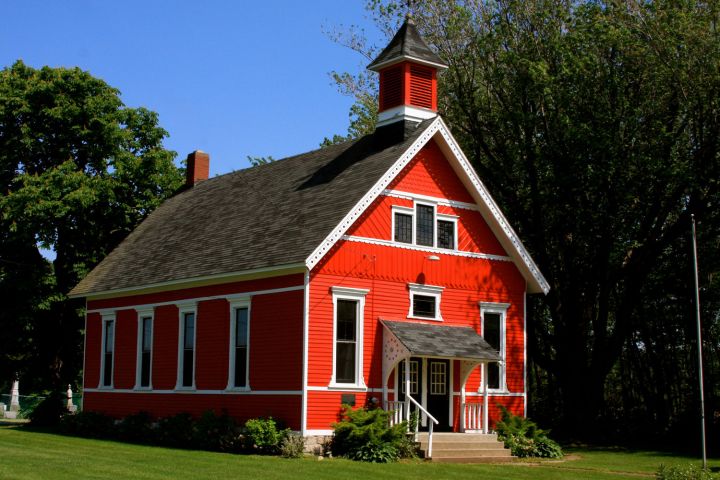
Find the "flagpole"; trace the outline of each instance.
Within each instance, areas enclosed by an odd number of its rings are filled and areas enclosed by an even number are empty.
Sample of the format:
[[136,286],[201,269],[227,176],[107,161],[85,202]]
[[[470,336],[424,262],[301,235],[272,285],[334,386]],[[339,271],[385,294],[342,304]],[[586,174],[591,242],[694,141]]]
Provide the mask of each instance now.
[[698,361],[699,385],[700,389],[700,403],[701,425],[702,451],[703,469],[707,469],[705,426],[704,397],[703,367],[702,356],[702,344],[700,314],[699,292],[696,232],[695,217],[691,214],[692,224],[693,256],[694,271],[695,291],[696,321],[697,325]]

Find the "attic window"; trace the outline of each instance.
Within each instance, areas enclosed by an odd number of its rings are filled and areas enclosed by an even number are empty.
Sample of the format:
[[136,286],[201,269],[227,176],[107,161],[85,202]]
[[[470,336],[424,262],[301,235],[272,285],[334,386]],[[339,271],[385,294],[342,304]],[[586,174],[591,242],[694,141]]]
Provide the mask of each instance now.
[[399,206],[392,206],[392,238],[394,242],[441,249],[457,250],[457,217],[452,215],[439,214],[435,205],[431,203],[422,203],[416,202],[414,208]]

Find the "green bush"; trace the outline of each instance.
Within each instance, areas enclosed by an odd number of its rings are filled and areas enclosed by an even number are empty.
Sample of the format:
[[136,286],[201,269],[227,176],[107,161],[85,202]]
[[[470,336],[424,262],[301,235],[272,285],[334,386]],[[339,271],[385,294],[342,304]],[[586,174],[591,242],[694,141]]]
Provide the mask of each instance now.
[[20,411],[25,418],[29,418],[32,425],[38,427],[54,427],[58,425],[63,417],[68,413],[62,398],[59,394],[53,393],[48,396],[43,400],[33,405],[31,409]]
[[253,450],[262,454],[275,454],[279,452],[280,446],[283,441],[290,433],[290,429],[280,429],[273,417],[263,418],[251,419],[246,422],[243,430],[245,442],[245,447],[249,450]]
[[138,413],[130,415],[122,419],[116,426],[116,434],[118,438],[124,441],[139,443],[153,443],[156,441],[157,431],[153,423],[153,419],[149,413],[145,412],[138,412]]
[[680,466],[667,466],[661,464],[655,476],[656,480],[711,480],[719,478],[707,470],[703,470],[700,466],[691,464]]
[[282,457],[287,458],[301,458],[304,453],[304,438],[300,435],[294,434],[290,434],[285,437],[280,446],[280,453]]
[[194,422],[192,416],[188,413],[181,413],[168,417],[161,418],[158,422],[157,429],[157,437],[160,444],[162,445],[180,448],[192,448],[194,436]]
[[504,442],[506,447],[510,449],[513,455],[523,458],[528,457],[559,458],[563,456],[562,448],[555,442],[548,437],[549,432],[539,428],[536,423],[529,419],[514,415],[503,406],[499,404],[502,414],[501,420],[496,423],[495,428],[498,434],[498,438]]
[[73,415],[65,415],[58,426],[61,433],[89,438],[112,438],[115,433],[115,422],[113,418],[102,413],[89,411],[83,411]]
[[389,412],[378,409],[353,409],[349,406],[343,405],[343,421],[334,424],[334,434],[332,446],[333,455],[346,457],[355,460],[379,463],[385,463],[395,461],[402,456],[410,456],[414,450],[412,443],[407,435],[407,422],[402,422],[394,426],[389,426]]
[[238,426],[234,419],[224,412],[220,415],[216,415],[213,411],[207,411],[194,423],[193,440],[193,444],[198,448],[211,451],[234,452],[241,450],[242,446],[242,437]]

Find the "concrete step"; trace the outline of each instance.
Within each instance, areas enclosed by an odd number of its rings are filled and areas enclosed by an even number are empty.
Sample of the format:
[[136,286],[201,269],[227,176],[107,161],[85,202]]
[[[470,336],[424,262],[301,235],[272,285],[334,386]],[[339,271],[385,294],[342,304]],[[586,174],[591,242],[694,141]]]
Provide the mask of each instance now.
[[[505,446],[500,442],[484,442],[480,443],[474,442],[437,442],[433,441],[433,451],[438,450],[458,450],[478,448],[485,450],[505,450]],[[420,448],[427,451],[427,442],[420,442]]]
[[436,450],[433,446],[433,458],[443,458],[460,457],[473,458],[496,457],[510,457],[512,453],[508,450],[484,449],[463,449],[441,450]]
[[464,456],[460,457],[440,457],[438,458],[434,457],[430,460],[433,462],[440,463],[470,463],[474,464],[495,463],[506,463],[513,462],[516,457],[509,456],[499,457],[467,457]]
[[[504,443],[496,440],[490,441],[482,441],[462,440],[444,441],[446,440],[433,439],[433,446],[440,445],[454,446],[464,448],[467,446],[476,446],[482,448],[504,448]],[[427,446],[428,442],[427,440],[418,442],[421,446]]]

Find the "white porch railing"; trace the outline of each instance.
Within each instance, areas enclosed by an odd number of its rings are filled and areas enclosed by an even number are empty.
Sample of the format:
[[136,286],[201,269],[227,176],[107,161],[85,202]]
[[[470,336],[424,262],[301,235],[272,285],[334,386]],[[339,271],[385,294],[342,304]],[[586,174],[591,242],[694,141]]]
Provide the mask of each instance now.
[[483,431],[483,421],[482,417],[483,413],[483,403],[477,402],[471,403],[461,403],[461,410],[462,414],[461,419],[461,430],[464,432],[479,432]]
[[[423,414],[430,420],[428,432],[428,442],[427,457],[432,458],[433,427],[440,422],[434,417],[419,403],[412,396],[406,396],[411,403],[403,401],[387,401],[387,407],[390,412],[391,410],[390,425],[395,425],[409,418],[413,410],[418,413],[415,425],[415,432],[410,432],[417,436],[420,422]],[[410,411],[406,412],[409,407]],[[411,408],[414,404],[415,408]]]

